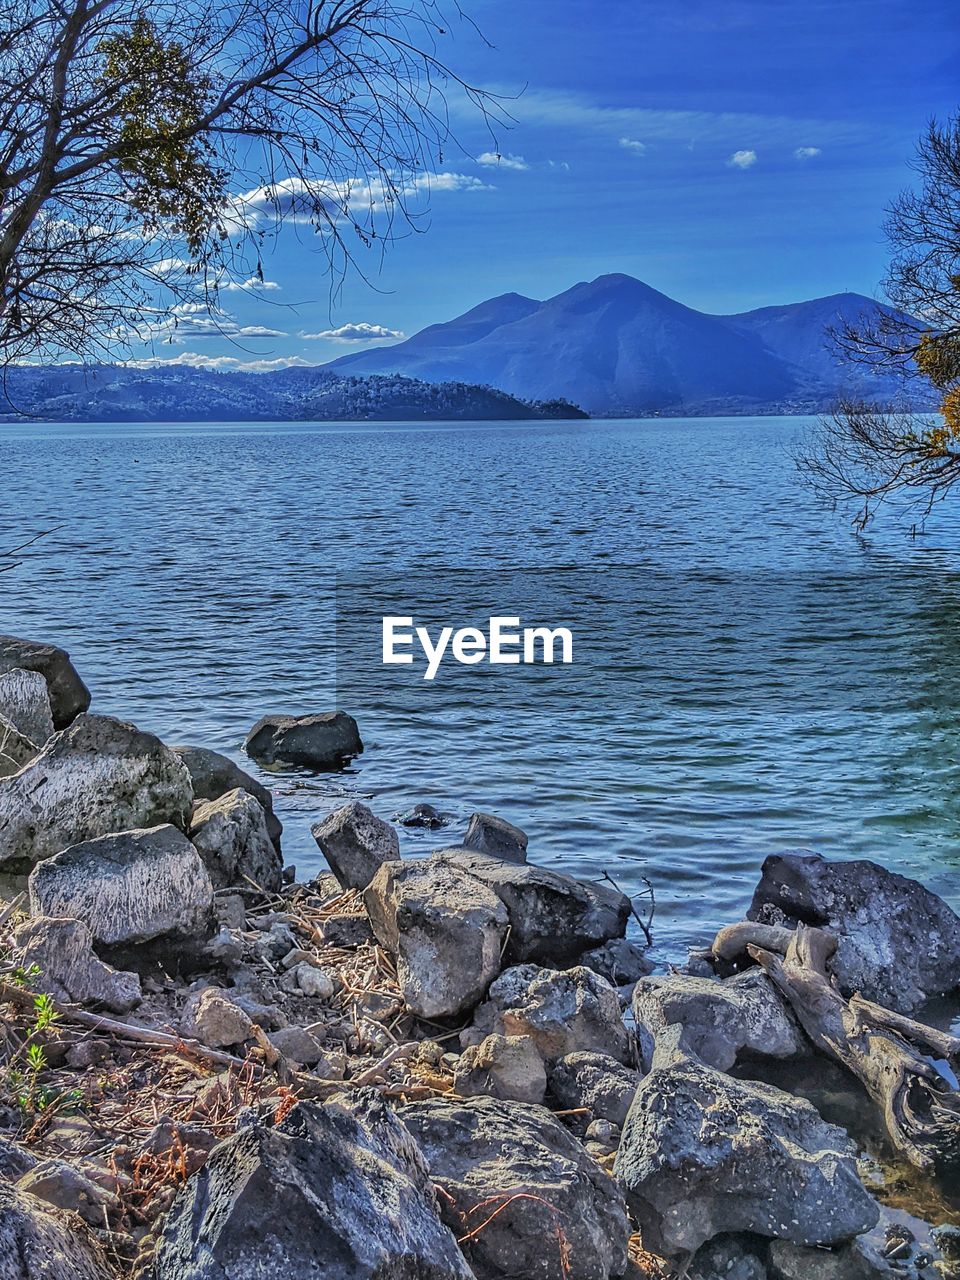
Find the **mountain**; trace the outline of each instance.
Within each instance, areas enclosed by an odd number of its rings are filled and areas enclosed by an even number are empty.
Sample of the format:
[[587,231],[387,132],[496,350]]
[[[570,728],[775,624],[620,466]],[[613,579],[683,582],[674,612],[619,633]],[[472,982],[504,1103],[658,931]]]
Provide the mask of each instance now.
[[616,274],[579,284],[541,303],[513,293],[492,299],[448,323],[431,326],[398,345],[350,354],[324,366],[332,371],[362,375],[397,372],[430,382],[454,379],[494,386],[525,400],[561,396],[596,414],[619,416],[650,413],[814,412],[827,407],[842,394],[888,400],[896,388],[891,380],[840,364],[827,336],[830,325],[874,311],[881,304],[850,293],[730,316],[707,314],[685,306],[628,275]]
[[355,377],[317,368],[291,368],[260,375],[241,372],[217,372],[186,367],[136,368],[105,364],[9,368],[5,375],[5,411],[0,411],[0,421],[28,416],[45,421],[131,422],[272,421],[372,421],[527,420],[541,418],[582,418],[587,416],[574,406],[553,399],[548,403],[527,403],[495,389],[456,382],[429,383],[398,375]]

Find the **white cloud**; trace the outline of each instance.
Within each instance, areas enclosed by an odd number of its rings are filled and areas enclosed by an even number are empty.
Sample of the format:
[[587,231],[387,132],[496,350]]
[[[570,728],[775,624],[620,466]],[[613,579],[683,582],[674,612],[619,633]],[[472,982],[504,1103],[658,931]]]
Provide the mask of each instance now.
[[247,358],[228,356],[214,356],[193,352],[183,352],[172,358],[151,357],[124,362],[129,367],[146,369],[153,368],[184,367],[211,370],[257,372],[267,372],[292,367],[312,367],[311,362],[298,356],[271,358]]
[[822,153],[819,147],[804,146],[796,148],[793,154],[795,159],[799,161],[806,161],[820,156]]
[[209,338],[248,339],[273,339],[289,336],[284,331],[257,324],[241,324],[228,312],[211,308],[200,302],[182,302],[165,311],[159,313],[139,332],[129,336],[144,340],[158,340],[175,345],[180,345],[191,340]]
[[737,168],[743,170],[749,169],[757,163],[758,157],[757,152],[751,149],[743,149],[735,152],[731,155],[727,162],[727,166]]
[[[222,292],[242,292],[265,291],[275,291],[282,288],[277,282],[255,276],[251,276],[242,281],[231,279],[223,278],[216,282],[216,287]],[[199,289],[203,289],[204,285],[195,286]]]
[[486,167],[492,167],[511,170],[522,171],[529,170],[530,164],[521,156],[487,151],[477,156],[477,163]]
[[[523,126],[577,129],[593,135],[603,134],[615,141],[621,137],[644,139],[649,143],[663,141],[725,144],[738,137],[750,136],[759,147],[792,147],[798,134],[840,144],[859,142],[872,136],[872,130],[864,124],[843,120],[758,113],[659,109],[602,105],[588,96],[561,91],[529,89],[510,104],[511,115]],[[510,94],[510,86],[489,85],[492,91]]]
[[271,216],[307,223],[317,220],[335,222],[360,213],[386,213],[399,201],[435,192],[471,192],[491,190],[489,185],[476,176],[450,171],[434,173],[423,172],[393,183],[385,178],[309,182],[293,177],[234,196],[225,218],[228,229],[235,233],[251,227]]
[[639,156],[645,155],[647,148],[645,143],[639,140],[626,136],[619,137],[619,146]]
[[339,343],[397,341],[405,338],[406,334],[399,330],[391,329],[381,325],[363,322],[345,324],[339,327],[312,333],[300,333],[299,337],[306,341],[323,340]]

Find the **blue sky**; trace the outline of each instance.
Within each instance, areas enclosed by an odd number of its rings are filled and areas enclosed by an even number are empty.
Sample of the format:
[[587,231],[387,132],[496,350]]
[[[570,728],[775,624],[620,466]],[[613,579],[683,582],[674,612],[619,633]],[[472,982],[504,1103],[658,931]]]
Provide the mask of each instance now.
[[183,316],[170,343],[153,348],[158,359],[260,369],[283,363],[315,364],[451,317],[493,295],[514,290],[540,299],[606,272],[626,272],[697,308],[725,313],[851,289],[873,295],[882,277],[885,255],[881,229],[884,207],[912,178],[909,159],[928,118],[960,108],[960,17],[955,0],[611,0],[602,5],[560,0],[461,0],[494,48],[489,48],[466,23],[454,22],[442,55],[465,79],[511,96],[512,129],[499,131],[496,148],[474,117],[454,104],[459,140],[437,164],[424,231],[393,244],[381,269],[378,254],[359,259],[374,285],[353,274],[332,304],[326,260],[302,228],[289,227],[264,263],[267,288],[223,294],[224,324],[236,337],[213,335],[198,317]]

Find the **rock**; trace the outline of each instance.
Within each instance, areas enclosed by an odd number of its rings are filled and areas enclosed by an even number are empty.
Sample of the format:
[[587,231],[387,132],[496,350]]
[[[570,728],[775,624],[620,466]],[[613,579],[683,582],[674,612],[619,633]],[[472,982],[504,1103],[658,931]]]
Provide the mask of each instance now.
[[842,1243],[877,1225],[880,1210],[857,1176],[855,1151],[844,1131],[823,1121],[812,1105],[768,1085],[735,1079],[690,1058],[679,1047],[680,1028],[675,1026],[660,1036],[651,1072],[641,1081],[627,1119],[614,1169],[648,1249],[663,1256],[687,1255],[718,1234],[744,1231],[806,1245]]
[[336,985],[330,974],[311,963],[300,963],[296,969],[296,981],[301,992],[306,996],[319,999],[328,999],[335,993]]
[[362,895],[377,941],[396,957],[399,984],[406,1006],[418,1016],[428,1018],[453,1017],[476,1006],[499,971],[501,951],[507,931],[507,912],[498,898],[482,881],[460,868],[432,858],[384,863]]
[[396,816],[395,820],[401,825],[413,828],[435,829],[444,825],[445,819],[433,806],[427,803],[418,803],[411,808]]
[[470,850],[450,849],[438,852],[434,858],[480,879],[502,900],[508,912],[511,927],[508,954],[509,961],[546,960],[561,963],[574,962],[584,950],[595,947],[611,938],[623,936],[631,909],[628,898],[608,886],[585,883],[551,870],[527,864],[517,865]]
[[246,902],[241,894],[220,894],[215,897],[214,904],[214,915],[217,922],[223,927],[233,931],[244,931],[246,927]]
[[616,992],[603,978],[582,966],[559,971],[528,964],[508,969],[490,986],[487,1002],[476,1011],[474,1035],[493,1033],[531,1037],[544,1058],[549,1062],[578,1051],[603,1052],[623,1063],[631,1060],[630,1038],[622,1020]]
[[52,645],[29,641],[6,635],[0,635],[0,674],[18,669],[38,672],[45,680],[55,728],[62,729],[72,722],[76,716],[88,710],[90,703],[90,694],[64,650]]
[[264,810],[268,833],[279,854],[282,831],[282,825],[273,811],[273,796],[271,791],[229,758],[209,748],[177,745],[170,748],[184,764],[191,778],[196,801],[213,801],[238,788],[248,793],[258,801]]
[[920,884],[868,861],[830,862],[816,854],[792,853],[767,857],[749,913],[750,920],[773,924],[804,922],[826,928],[838,936],[838,948],[830,966],[845,996],[855,992],[899,1012],[910,1012],[930,997],[954,990],[960,983],[960,919],[939,897]]
[[623,1126],[641,1079],[640,1074],[611,1056],[600,1053],[577,1051],[561,1058],[553,1064],[549,1078],[551,1091],[562,1107],[569,1109],[586,1108],[592,1117]]
[[437,1098],[400,1107],[399,1115],[422,1149],[433,1180],[441,1189],[440,1214],[458,1237],[477,1280],[516,1276],[529,1280],[603,1280],[623,1274],[627,1264],[626,1245],[630,1230],[619,1190],[575,1138],[543,1107],[476,1097],[458,1102]]
[[654,1043],[667,1026],[678,1024],[682,1027],[681,1048],[710,1066],[728,1072],[744,1049],[761,1057],[788,1058],[812,1051],[810,1045],[782,998],[762,971],[754,969],[724,981],[675,974],[643,978],[636,984],[632,1001],[642,1068],[648,1071],[654,1054]]
[[395,829],[388,823],[377,817],[368,807],[357,801],[352,801],[329,815],[311,828],[312,835],[342,887],[364,890],[384,862],[400,859],[399,840]]
[[53,717],[46,682],[39,672],[15,668],[0,673],[0,715],[40,749],[54,732]]
[[49,741],[38,756],[12,777],[0,780],[0,864],[39,861],[75,844],[111,833],[167,823],[185,829],[194,802],[189,776],[179,759],[154,736],[120,720],[83,714]]
[[[885,1280],[904,1275],[904,1267],[893,1268],[868,1241],[859,1240],[834,1250],[808,1248],[778,1240],[771,1244],[768,1251],[768,1280]],[[920,1268],[913,1267],[914,1276]]]
[[155,1280],[259,1280],[268,1275],[319,1280],[469,1280],[472,1275],[451,1233],[438,1219],[436,1197],[423,1158],[409,1134],[381,1100],[364,1093],[348,1112],[346,1105],[301,1103],[275,1128],[256,1122],[218,1144],[207,1163],[179,1192],[161,1227],[153,1273]]
[[58,1001],[101,1004],[116,1013],[124,1014],[140,1002],[142,995],[139,976],[133,973],[117,971],[100,960],[93,951],[93,938],[87,925],[82,920],[41,917],[20,926],[14,936],[14,952],[17,963],[26,970],[36,965],[40,972],[32,984],[33,988],[48,994]]
[[545,1095],[547,1079],[543,1061],[533,1041],[527,1036],[505,1036],[494,1034],[487,1036],[479,1045],[468,1047],[460,1057],[454,1070],[453,1091],[460,1097],[485,1096],[531,1103],[542,1103]]
[[338,769],[364,751],[356,721],[343,711],[300,717],[270,715],[263,717],[250,731],[244,743],[244,750],[261,764],[297,766],[320,771]]
[[59,1159],[46,1159],[39,1162],[17,1182],[18,1189],[57,1208],[77,1213],[87,1222],[95,1226],[101,1226],[104,1221],[104,1206],[111,1206],[116,1198],[85,1176],[82,1171]]
[[76,844],[37,864],[29,876],[30,914],[81,919],[89,928],[95,942],[107,945],[143,942],[166,935],[189,937],[206,933],[211,915],[213,892],[208,874],[194,846],[174,826],[164,825],[142,830],[129,830]]
[[653,964],[647,955],[645,948],[623,938],[613,938],[600,946],[585,952],[579,957],[579,962],[603,976],[615,987],[630,986],[653,971]]
[[187,1038],[194,1039],[211,1048],[227,1048],[241,1044],[251,1036],[253,1027],[250,1017],[223,991],[212,986],[191,994],[182,1011],[180,1022],[181,1033]]
[[303,1066],[313,1067],[325,1057],[324,1048],[317,1039],[303,1028],[292,1026],[277,1031],[269,1036],[270,1041],[278,1052],[290,1062]]
[[700,1248],[691,1260],[687,1274],[688,1280],[768,1280],[768,1273],[762,1258],[756,1253],[739,1237],[717,1237]]
[[354,949],[374,941],[374,935],[367,916],[347,913],[338,913],[324,917],[319,926],[321,935],[324,943],[331,946],[350,949]]
[[9,777],[15,774],[39,754],[39,747],[16,728],[10,721],[0,714],[0,778]]
[[0,1134],[0,1183],[17,1181],[37,1165],[39,1159],[26,1149]]
[[92,1232],[74,1216],[46,1204],[11,1184],[0,1182],[0,1280],[111,1280],[115,1273],[108,1264]]
[[512,863],[525,864],[528,838],[522,830],[501,818],[479,812],[473,814],[470,819],[467,832],[462,843],[464,848],[493,856]]
[[200,802],[194,807],[189,834],[191,840],[203,860],[215,889],[246,884],[246,876],[268,892],[279,891],[282,881],[282,861],[267,831],[265,812],[259,801],[246,791],[237,787],[214,800]]

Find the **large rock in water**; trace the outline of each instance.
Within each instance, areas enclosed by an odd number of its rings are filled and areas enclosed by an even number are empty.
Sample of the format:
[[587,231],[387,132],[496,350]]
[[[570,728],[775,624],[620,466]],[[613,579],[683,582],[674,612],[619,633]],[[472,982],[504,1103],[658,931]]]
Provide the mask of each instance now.
[[112,1280],[116,1273],[108,1264],[92,1232],[74,1215],[55,1208],[6,1182],[0,1181],[0,1280]]
[[10,723],[23,735],[40,748],[54,732],[53,717],[46,682],[38,672],[15,668],[0,674],[0,715]]
[[265,812],[258,800],[244,790],[237,788],[212,801],[202,801],[195,806],[189,831],[190,839],[201,856],[215,888],[223,888],[243,883],[247,877],[268,892],[276,892],[282,885],[282,860],[267,830]]
[[356,721],[345,712],[337,711],[316,715],[297,717],[274,715],[265,716],[250,730],[243,747],[252,758],[265,765],[288,765],[323,771],[342,768],[349,760],[362,753],[363,747]]
[[811,1048],[788,1007],[762,970],[753,969],[724,981],[678,974],[639,979],[634,990],[632,1002],[642,1065],[648,1071],[653,1057],[655,1042],[667,1026],[681,1025],[681,1047],[707,1065],[727,1072],[744,1050],[763,1057],[786,1058],[802,1054]]
[[521,829],[503,819],[493,815],[477,812],[472,815],[462,843],[464,848],[486,854],[519,864],[526,863],[528,837]]
[[273,796],[270,790],[228,757],[209,748],[177,745],[169,747],[182,761],[189,773],[196,801],[213,801],[238,788],[247,792],[257,800],[265,811],[268,833],[279,853],[282,833],[282,824],[273,811]]
[[47,993],[57,1000],[100,1004],[117,1013],[126,1013],[141,1000],[140,978],[135,973],[118,971],[101,961],[94,952],[92,935],[86,924],[80,920],[40,917],[20,926],[14,935],[14,951],[18,965],[27,971],[34,966],[40,971],[33,984],[34,989]]
[[581,965],[561,972],[528,964],[507,969],[490,987],[487,1002],[477,1010],[474,1027],[463,1033],[463,1038],[476,1040],[489,1034],[530,1037],[546,1060],[551,1061],[579,1051],[604,1053],[623,1063],[631,1060],[630,1038],[623,1023],[616,991],[605,979]]
[[374,814],[368,807],[357,801],[351,801],[311,827],[312,835],[341,886],[345,888],[365,889],[384,862],[399,859],[400,855],[399,838],[394,827]]
[[18,669],[39,672],[46,681],[55,728],[60,729],[71,723],[76,716],[90,708],[90,694],[64,650],[52,645],[25,640],[7,635],[0,635],[0,673]]
[[79,842],[115,832],[167,823],[186,828],[194,800],[189,775],[181,762],[157,737],[111,717],[81,715],[66,729],[52,737],[40,754],[14,776],[0,780],[0,865],[37,862]]
[[123,832],[76,844],[39,863],[29,875],[30,914],[83,920],[96,942],[108,945],[144,942],[165,935],[196,936],[206,931],[214,897],[211,881],[198,852],[182,833],[168,824],[150,829]]
[[500,969],[500,956],[508,925],[507,913],[499,899],[481,880],[458,868],[429,858],[384,863],[364,892],[363,899],[376,938],[396,959],[399,984],[406,1006],[418,1016],[429,1018],[451,1017],[470,1009],[482,998]]
[[646,1248],[669,1257],[690,1253],[718,1234],[743,1231],[805,1245],[840,1244],[875,1226],[880,1210],[858,1178],[855,1151],[845,1131],[824,1121],[812,1105],[771,1086],[734,1079],[689,1057],[678,1047],[680,1028],[672,1028],[660,1037],[651,1073],[641,1081],[629,1113],[615,1162],[615,1175],[639,1225]]
[[398,1113],[424,1153],[433,1180],[441,1189],[440,1209],[444,1220],[459,1238],[477,1280],[499,1280],[504,1276],[527,1280],[606,1280],[623,1275],[627,1262],[626,1247],[630,1231],[621,1194],[611,1179],[545,1107],[480,1097],[457,1102],[439,1098],[403,1106]]
[[750,920],[794,926],[798,921],[824,928],[838,936],[838,948],[829,966],[846,996],[856,992],[898,1012],[910,1012],[931,997],[952,991],[960,984],[960,918],[935,894],[918,883],[866,860],[829,862],[819,855],[801,852],[767,857],[749,913]]
[[439,1220],[436,1197],[424,1159],[405,1128],[379,1099],[367,1094],[347,1108],[331,1102],[323,1106],[302,1102],[278,1126],[251,1125],[218,1144],[206,1165],[181,1189],[163,1223],[151,1273],[155,1280],[262,1280],[266,1277],[311,1280],[470,1280],[472,1275],[450,1231]]
[[435,852],[434,858],[483,880],[503,902],[508,911],[511,929],[507,955],[508,961],[546,960],[564,964],[575,961],[583,951],[624,935],[631,908],[629,900],[618,891],[607,886],[583,882],[549,869],[529,864],[516,865],[476,851],[454,848]]

